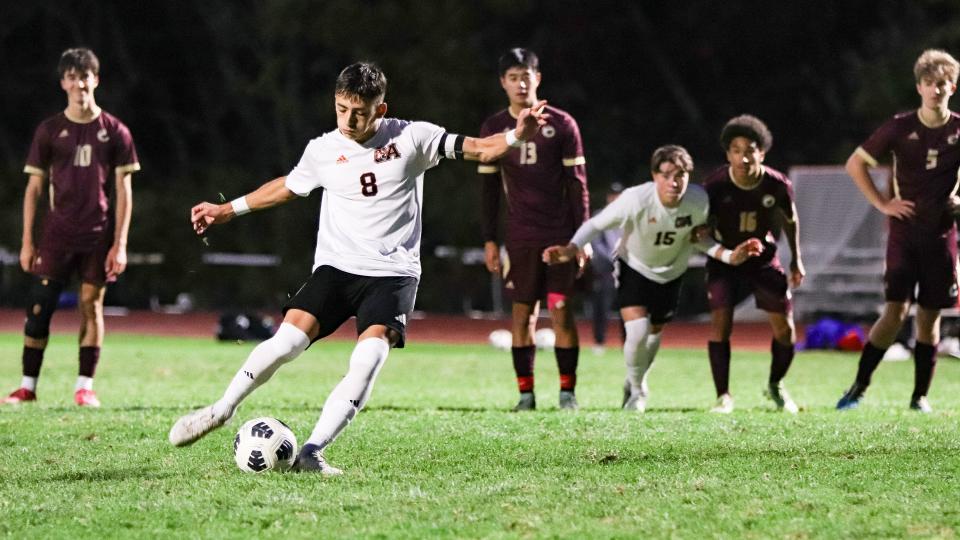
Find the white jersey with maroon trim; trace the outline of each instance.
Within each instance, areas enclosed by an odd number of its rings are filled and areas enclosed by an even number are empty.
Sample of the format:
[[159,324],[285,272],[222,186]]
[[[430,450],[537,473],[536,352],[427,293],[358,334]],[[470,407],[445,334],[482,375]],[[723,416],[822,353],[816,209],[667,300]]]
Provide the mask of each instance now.
[[[698,185],[689,185],[678,206],[674,208],[665,207],[658,198],[654,181],[624,190],[619,197],[586,223],[581,229],[591,228],[598,231],[619,228],[623,229],[623,235],[616,249],[616,255],[622,259],[632,268],[648,279],[657,283],[666,283],[679,277],[686,271],[690,255],[695,246],[690,240],[693,228],[707,223],[709,208],[707,193]],[[578,232],[573,241],[579,245],[583,240]]]
[[442,157],[451,157],[454,136],[435,124],[386,118],[381,120],[375,135],[362,145],[334,130],[310,141],[299,162],[286,178],[286,187],[298,195],[306,196],[315,189],[323,188],[314,266],[329,265],[352,274],[368,276],[420,276],[420,250],[423,199],[422,186],[424,172],[438,164]]

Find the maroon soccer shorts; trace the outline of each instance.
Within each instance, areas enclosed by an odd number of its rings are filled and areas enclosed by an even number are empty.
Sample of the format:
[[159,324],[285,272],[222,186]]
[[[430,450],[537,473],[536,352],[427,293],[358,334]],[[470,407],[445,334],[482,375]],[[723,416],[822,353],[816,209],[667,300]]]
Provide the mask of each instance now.
[[66,284],[74,272],[78,273],[82,282],[100,285],[117,280],[115,276],[107,277],[105,267],[106,258],[110,248],[108,242],[102,242],[88,250],[79,250],[67,247],[54,241],[48,241],[44,239],[40,244],[37,250],[37,256],[32,273],[37,276],[44,277]]
[[920,306],[929,309],[941,309],[956,306],[958,297],[957,280],[957,235],[956,226],[940,234],[891,223],[886,255],[886,270],[884,275],[885,299],[890,302],[906,302],[915,299]]
[[512,302],[527,303],[533,303],[545,297],[549,293],[569,296],[573,294],[578,266],[575,261],[549,266],[542,261],[542,253],[547,246],[540,247],[507,247],[508,260],[505,266],[505,282]]
[[785,314],[792,311],[792,303],[786,274],[775,257],[770,263],[757,267],[745,265],[734,267],[711,259],[707,260],[707,289],[709,305],[711,310],[733,307],[750,293],[754,295],[756,307],[764,311]]

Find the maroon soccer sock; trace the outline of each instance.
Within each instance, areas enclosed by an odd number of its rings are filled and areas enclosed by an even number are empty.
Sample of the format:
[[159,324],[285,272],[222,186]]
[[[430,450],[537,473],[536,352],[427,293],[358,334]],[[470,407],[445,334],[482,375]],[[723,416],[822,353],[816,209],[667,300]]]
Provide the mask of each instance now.
[[43,360],[45,349],[41,349],[24,346],[22,356],[22,372],[23,376],[37,378],[40,372]]
[[868,341],[863,350],[860,358],[856,378],[856,382],[863,387],[869,386],[872,375],[882,359],[887,349],[882,349],[875,347],[872,343]]
[[534,378],[533,374],[536,349],[534,345],[522,347],[512,347],[511,350],[514,368],[516,375],[518,386],[520,392],[532,392],[534,387]]
[[774,339],[771,343],[771,366],[769,380],[770,385],[778,384],[785,376],[794,358],[795,350],[793,344],[782,344]]
[[576,373],[578,364],[579,352],[579,347],[564,348],[554,347],[559,372],[560,384],[560,390],[565,391],[574,391],[576,384]]
[[913,392],[912,399],[914,400],[927,395],[934,373],[937,359],[936,356],[936,346],[917,342],[914,349],[915,371],[915,386]]
[[79,375],[82,376],[93,378],[95,373],[99,358],[101,348],[94,346],[92,347],[80,347],[79,352]]
[[729,373],[731,353],[730,344],[729,340],[720,342],[711,341],[707,344],[711,370],[716,390],[718,397],[729,392]]

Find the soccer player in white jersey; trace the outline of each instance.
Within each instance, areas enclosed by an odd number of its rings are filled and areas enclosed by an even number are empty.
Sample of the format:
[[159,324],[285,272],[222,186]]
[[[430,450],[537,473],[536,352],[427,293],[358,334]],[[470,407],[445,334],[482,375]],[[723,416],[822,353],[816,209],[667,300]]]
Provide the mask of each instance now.
[[356,316],[358,340],[350,358],[348,372],[328,396],[315,427],[297,457],[294,469],[332,475],[342,472],[324,461],[323,451],[351,421],[368,400],[375,379],[392,347],[404,347],[406,315],[413,309],[420,273],[423,173],[444,158],[491,161],[533,136],[549,116],[540,112],[546,102],[539,101],[519,114],[515,130],[479,139],[453,134],[434,124],[386,118],[386,76],[372,63],[356,63],[342,70],[336,82],[335,107],[338,128],[310,142],[296,167],[286,176],[270,180],[253,192],[225,204],[200,203],[192,208],[191,218],[196,234],[203,234],[211,225],[223,223],[248,212],[272,207],[323,188],[313,274],[284,308],[284,320],[274,336],[255,347],[218,402],[181,417],[170,430],[169,441],[176,446],[188,445],[227,422],[245,397],[270,378],[279,367],[300,355],[312,342],[331,334],[351,316]]
[[763,251],[759,240],[749,239],[730,251],[706,239],[705,228],[709,211],[707,194],[701,186],[688,184],[694,161],[682,146],[666,145],[655,150],[651,160],[652,182],[625,189],[617,199],[580,227],[566,246],[552,246],[543,251],[543,260],[549,264],[571,260],[594,238],[605,230],[621,228],[624,234],[615,251],[616,259],[614,273],[617,283],[617,298],[625,328],[624,356],[626,367],[623,409],[641,412],[645,411],[648,395],[647,375],[659,348],[662,329],[673,317],[678,303],[682,276],[688,267],[688,261],[694,247],[729,264],[737,265]]

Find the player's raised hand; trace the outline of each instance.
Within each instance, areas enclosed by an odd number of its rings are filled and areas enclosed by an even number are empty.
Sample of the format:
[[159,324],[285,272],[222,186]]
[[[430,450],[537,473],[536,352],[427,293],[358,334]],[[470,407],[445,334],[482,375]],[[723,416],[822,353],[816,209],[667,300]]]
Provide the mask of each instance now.
[[885,215],[898,219],[908,219],[915,216],[914,202],[896,198],[892,198],[883,203],[878,209]]
[[756,238],[750,238],[741,243],[732,251],[730,263],[732,265],[739,265],[752,257],[756,257],[762,253],[764,248],[762,242]]
[[234,213],[226,211],[229,205],[218,205],[206,202],[202,202],[194,206],[191,210],[191,221],[196,234],[200,235],[204,234],[211,225],[224,223],[232,219]]
[[542,112],[547,102],[546,100],[539,100],[530,107],[521,110],[517,118],[516,134],[518,139],[525,141],[530,139],[535,136],[540,127],[546,124],[546,120],[550,118],[550,114]]
[[543,262],[549,265],[565,263],[577,258],[580,253],[580,251],[576,245],[571,243],[565,246],[559,245],[550,246],[543,251],[542,256]]

